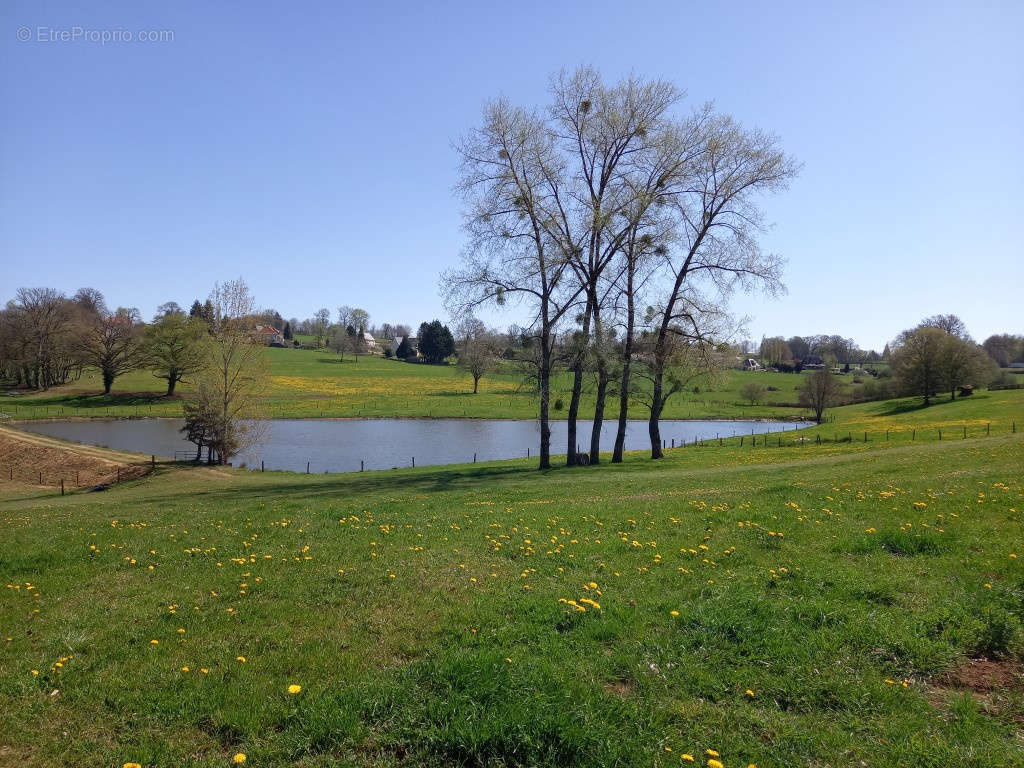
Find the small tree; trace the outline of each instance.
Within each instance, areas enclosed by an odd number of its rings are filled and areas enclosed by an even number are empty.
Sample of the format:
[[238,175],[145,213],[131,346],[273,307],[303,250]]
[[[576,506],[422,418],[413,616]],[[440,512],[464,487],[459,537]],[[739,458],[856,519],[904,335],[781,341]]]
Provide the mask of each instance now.
[[486,336],[480,335],[466,339],[458,356],[458,367],[473,376],[474,395],[478,392],[478,383],[483,376],[493,370],[496,364],[496,352],[494,346]]
[[318,349],[323,345],[323,341],[330,324],[330,312],[327,308],[322,308],[316,312],[313,320],[314,330],[314,334],[316,337],[316,345]]
[[765,386],[759,382],[753,381],[748,381],[741,386],[740,393],[745,400],[748,400],[751,405],[755,405],[762,400],[767,390]]
[[208,337],[207,328],[201,319],[180,314],[166,313],[144,330],[142,352],[146,365],[152,369],[156,377],[167,380],[167,397],[173,396],[176,383],[201,370],[205,356],[203,342]]
[[428,363],[438,364],[443,362],[455,352],[455,345],[453,336],[449,328],[441,324],[440,320],[435,320],[429,323],[422,323],[419,329],[419,350]]
[[293,334],[291,324],[290,322],[286,322],[284,326],[283,333],[283,338],[288,341],[291,341],[293,338]]
[[415,352],[412,347],[407,334],[406,336],[402,337],[402,340],[395,352],[395,357],[404,360],[415,356]]
[[817,423],[821,423],[826,409],[834,404],[840,389],[838,382],[828,370],[821,369],[805,377],[800,390],[800,400],[802,404],[812,409]]

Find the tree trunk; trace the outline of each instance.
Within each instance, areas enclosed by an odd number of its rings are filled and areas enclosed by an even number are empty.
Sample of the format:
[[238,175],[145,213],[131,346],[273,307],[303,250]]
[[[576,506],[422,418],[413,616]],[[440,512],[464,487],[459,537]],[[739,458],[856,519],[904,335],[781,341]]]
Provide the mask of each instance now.
[[651,443],[651,459],[659,459],[663,457],[662,442],[660,435],[660,418],[664,404],[663,393],[663,381],[664,365],[663,352],[659,346],[655,351],[654,361],[653,392],[652,390],[651,410],[649,420],[649,435]]
[[609,379],[608,367],[603,346],[604,341],[599,308],[595,299],[593,307],[596,358],[598,378],[594,416],[592,427],[589,462],[594,465],[599,463],[600,446],[606,396]]
[[115,376],[112,372],[108,370],[104,370],[102,373],[104,389],[104,394],[110,394],[113,382],[114,382]]
[[577,463],[576,459],[577,447],[577,421],[582,390],[583,372],[583,363],[587,345],[589,341],[591,310],[589,295],[584,312],[583,328],[580,335],[581,343],[572,365],[574,375],[570,403],[567,416],[567,466],[573,466]]
[[170,397],[174,395],[175,389],[176,384],[178,379],[178,375],[176,371],[170,370],[168,377],[168,386],[166,396]]
[[475,375],[474,378],[474,386],[473,393],[476,394],[478,393],[478,384],[480,377]]
[[623,355],[623,363],[619,407],[618,424],[612,460],[613,464],[623,462],[624,445],[628,421],[629,394],[634,328],[634,306],[632,265],[630,265],[627,277],[627,313]]
[[551,346],[550,330],[547,326],[545,316],[545,326],[542,330],[541,347],[541,355],[539,375],[540,393],[540,427],[541,431],[539,469],[550,469],[550,444],[551,432],[549,418],[550,380],[552,351]]

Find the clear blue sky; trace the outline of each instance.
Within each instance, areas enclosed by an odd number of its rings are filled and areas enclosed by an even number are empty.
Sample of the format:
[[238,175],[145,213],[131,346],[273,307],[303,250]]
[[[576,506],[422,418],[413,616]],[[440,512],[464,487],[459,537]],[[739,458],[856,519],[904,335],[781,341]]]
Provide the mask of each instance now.
[[[374,321],[417,323],[444,314],[437,293],[438,272],[456,262],[462,243],[458,200],[451,193],[457,162],[450,143],[478,121],[484,101],[501,93],[526,104],[543,104],[551,72],[592,63],[610,80],[627,73],[668,78],[687,90],[690,104],[710,99],[745,123],[773,130],[805,167],[790,192],[769,201],[766,246],[787,256],[789,296],[780,300],[738,299],[733,310],[752,316],[749,335],[837,332],[875,348],[927,314],[956,312],[978,339],[999,331],[1024,332],[1024,43],[1024,2],[1005,2],[709,3],[360,3],[4,2],[0,15],[0,301],[22,285],[100,288],[111,305],[136,305],[147,318],[162,301],[204,298],[215,281],[244,275],[260,304],[300,318],[343,303],[366,307]],[[51,39],[76,27],[96,31],[170,30],[172,42],[101,42]]]

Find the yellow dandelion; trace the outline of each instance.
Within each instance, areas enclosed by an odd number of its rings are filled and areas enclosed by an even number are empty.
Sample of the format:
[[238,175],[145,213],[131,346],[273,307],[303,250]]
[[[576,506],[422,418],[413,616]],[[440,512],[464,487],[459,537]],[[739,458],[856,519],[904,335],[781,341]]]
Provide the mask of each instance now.
[[712,749],[708,748],[710,749],[706,749],[706,754],[710,757],[715,758],[720,757],[720,755],[716,750]]
[[716,759],[712,758],[707,761],[708,768],[725,768],[722,762]]
[[746,689],[745,693],[748,697],[752,698],[755,696],[755,692],[750,689]]
[[123,764],[123,768],[142,768],[141,764],[136,762],[126,762]]
[[236,753],[233,758],[233,762],[236,764],[242,764],[246,762],[246,755],[243,753]]
[[689,762],[691,763],[695,762],[695,758],[691,754],[687,753],[683,753],[681,756],[681,760],[685,762]]
[[287,687],[287,692],[292,695],[300,693],[302,689],[301,685],[296,684],[292,684]]
[[236,657],[236,660],[240,663],[245,663],[246,661],[246,657],[240,655]]
[[182,666],[181,669],[182,672],[186,673],[190,671],[190,668],[187,666]]
[[159,644],[159,640],[155,639],[151,639],[150,644],[153,645],[157,645]]
[[678,617],[681,613],[677,610],[671,610],[670,613],[673,617]]

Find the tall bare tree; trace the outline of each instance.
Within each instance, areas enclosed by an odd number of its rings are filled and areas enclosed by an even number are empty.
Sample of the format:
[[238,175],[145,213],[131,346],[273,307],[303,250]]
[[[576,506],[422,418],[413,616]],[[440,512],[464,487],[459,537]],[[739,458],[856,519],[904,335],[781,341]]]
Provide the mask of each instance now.
[[710,104],[698,111],[681,126],[684,146],[699,147],[699,153],[686,164],[684,189],[672,199],[677,222],[678,246],[671,249],[665,260],[668,287],[658,305],[654,329],[653,374],[649,432],[652,458],[661,458],[660,420],[665,398],[664,375],[673,336],[680,336],[694,344],[711,341],[712,325],[719,324],[724,313],[721,309],[735,289],[751,290],[758,287],[770,294],[781,292],[781,258],[761,251],[756,238],[763,226],[763,214],[758,204],[760,195],[784,189],[797,172],[799,166],[780,149],[776,137],[757,130],[744,129],[730,117],[716,113]]
[[647,170],[645,160],[661,136],[664,113],[682,96],[673,84],[661,80],[645,81],[631,77],[613,86],[606,86],[595,69],[583,68],[571,73],[562,72],[553,82],[551,116],[561,149],[568,161],[570,192],[559,197],[553,232],[570,258],[570,265],[585,297],[580,332],[574,336],[571,352],[573,383],[567,417],[567,463],[575,464],[576,426],[582,390],[585,357],[591,354],[596,370],[595,408],[589,454],[589,463],[598,463],[606,397],[611,373],[609,359],[611,346],[604,314],[608,292],[601,287],[602,279],[630,231],[629,217],[621,214],[633,205],[637,192],[648,191],[635,177]]
[[464,224],[470,239],[461,268],[443,274],[440,285],[448,307],[457,317],[482,305],[521,301],[533,315],[531,326],[538,345],[537,364],[541,432],[539,458],[540,469],[550,468],[550,386],[558,324],[574,305],[580,292],[566,279],[570,255],[559,233],[555,215],[565,191],[565,167],[555,147],[556,136],[537,114],[498,100],[486,106],[482,125],[458,144],[462,159],[459,188],[467,204]]

